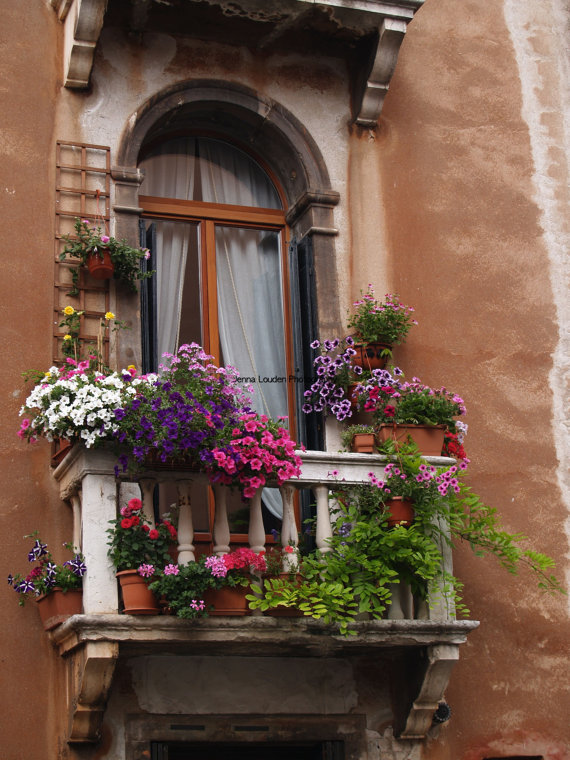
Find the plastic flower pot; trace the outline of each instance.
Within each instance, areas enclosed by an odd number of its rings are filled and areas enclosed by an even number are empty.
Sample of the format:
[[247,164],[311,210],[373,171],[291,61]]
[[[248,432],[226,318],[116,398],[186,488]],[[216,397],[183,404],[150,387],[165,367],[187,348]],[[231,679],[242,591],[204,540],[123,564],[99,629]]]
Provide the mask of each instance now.
[[388,527],[402,526],[406,527],[410,526],[413,522],[415,515],[413,503],[400,497],[397,496],[386,503],[385,507],[388,514]]
[[375,436],[373,433],[355,433],[352,438],[351,447],[352,452],[359,453],[376,453]]
[[246,595],[250,593],[250,586],[242,586],[230,587],[226,586],[219,589],[209,589],[203,594],[203,599],[208,609],[208,614],[212,616],[244,616],[249,614],[249,609]]
[[156,599],[153,593],[149,589],[146,581],[135,568],[130,570],[121,571],[116,574],[120,582],[125,614],[140,615],[154,615],[159,614],[159,607]]
[[51,630],[73,615],[82,613],[82,589],[75,589],[64,591],[58,588],[54,588],[50,593],[38,597],[36,601],[41,620],[45,630]]
[[423,456],[441,456],[444,442],[445,426],[441,425],[435,426],[424,425],[382,424],[377,431],[377,438],[379,445],[388,440],[393,440],[396,444],[396,449],[401,444],[405,444],[409,442],[409,437],[414,442]]
[[112,278],[114,271],[114,266],[110,254],[109,249],[105,248],[100,248],[98,252],[89,254],[87,262],[88,271],[93,278],[103,280]]
[[390,354],[383,353],[387,350],[391,352],[391,345],[378,342],[366,343],[368,344],[358,343],[353,346],[356,352],[352,360],[353,364],[361,366],[364,369],[372,370],[385,368]]

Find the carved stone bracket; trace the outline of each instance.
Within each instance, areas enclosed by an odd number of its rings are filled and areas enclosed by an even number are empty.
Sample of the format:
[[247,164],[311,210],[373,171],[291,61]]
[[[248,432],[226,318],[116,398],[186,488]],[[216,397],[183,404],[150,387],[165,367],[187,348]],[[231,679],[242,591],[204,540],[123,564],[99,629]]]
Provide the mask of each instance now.
[[102,641],[93,641],[85,644],[67,656],[68,663],[69,691],[69,741],[82,743],[98,741],[107,700],[119,652],[118,642]]
[[60,20],[64,23],[64,86],[73,89],[83,89],[88,86],[96,47],[102,27],[107,4],[107,0],[50,0]]
[[356,120],[358,125],[370,128],[376,126],[397,61],[399,50],[407,28],[407,21],[392,19],[384,19],[380,27],[377,45],[372,58],[372,63],[363,88],[355,104]]
[[459,659],[459,646],[455,644],[438,644],[427,647],[427,653],[425,666],[419,680],[420,686],[417,695],[409,709],[404,729],[400,734],[399,739],[421,739],[425,737],[432,724],[434,714],[449,682],[452,668]]

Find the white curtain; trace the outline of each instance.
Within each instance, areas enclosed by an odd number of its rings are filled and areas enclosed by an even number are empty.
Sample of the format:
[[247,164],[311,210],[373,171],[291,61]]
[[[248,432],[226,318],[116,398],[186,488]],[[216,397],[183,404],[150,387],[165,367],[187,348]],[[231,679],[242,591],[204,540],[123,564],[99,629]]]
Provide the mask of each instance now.
[[[157,309],[158,313],[157,326],[158,355],[159,360],[164,352],[173,353],[177,350],[184,279],[189,242],[192,229],[189,225],[172,222],[160,222],[156,226]],[[140,163],[140,168],[145,169],[145,176],[139,192],[143,195],[188,199],[192,199],[194,192],[195,168],[195,138],[182,138],[163,143],[147,158]]]

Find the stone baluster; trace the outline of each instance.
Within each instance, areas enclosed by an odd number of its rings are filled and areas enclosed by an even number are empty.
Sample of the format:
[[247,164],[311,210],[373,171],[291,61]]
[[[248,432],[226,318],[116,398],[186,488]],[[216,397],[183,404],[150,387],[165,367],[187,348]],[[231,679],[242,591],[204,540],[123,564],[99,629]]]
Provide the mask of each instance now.
[[[283,514],[281,534],[282,554],[282,566],[283,572],[289,572],[298,568],[298,558],[296,549],[298,545],[298,528],[296,522],[294,510],[294,502],[295,488],[290,485],[286,485],[279,488],[281,494],[283,505]],[[293,547],[295,551],[287,551],[285,547]]]
[[220,555],[230,552],[230,531],[227,512],[227,495],[228,491],[227,487],[221,484],[215,484],[213,488],[215,503],[215,513],[213,529],[213,540],[214,544],[213,549],[215,554]]
[[72,541],[74,549],[79,550],[81,549],[82,533],[82,519],[81,496],[81,492],[79,491],[71,496],[70,502],[71,501],[73,520],[73,534]]
[[140,478],[139,483],[141,492],[143,508],[143,514],[149,521],[153,528],[155,524],[154,511],[154,491],[156,484],[156,480],[152,478]]
[[257,553],[262,552],[265,548],[265,531],[263,523],[261,500],[262,494],[262,490],[260,487],[250,501],[250,510],[249,529],[248,536],[250,548]]
[[405,619],[405,615],[402,607],[400,594],[401,588],[401,584],[397,583],[389,584],[391,593],[391,603],[388,609],[387,617],[391,620],[398,620]]
[[328,485],[321,484],[313,486],[313,491],[315,495],[317,506],[316,546],[322,554],[332,550],[327,540],[332,539],[332,531],[329,506],[329,490]]
[[85,474],[82,481],[82,538],[81,545],[87,567],[87,572],[83,579],[83,609],[85,614],[117,613],[118,607],[118,594],[115,570],[107,554],[107,531],[110,521],[117,518],[117,482],[113,473],[107,475],[91,473]]
[[195,560],[194,545],[193,543],[194,533],[191,508],[191,502],[190,493],[192,484],[192,480],[181,480],[177,484],[179,507],[178,530],[178,563],[181,565],[186,565]]

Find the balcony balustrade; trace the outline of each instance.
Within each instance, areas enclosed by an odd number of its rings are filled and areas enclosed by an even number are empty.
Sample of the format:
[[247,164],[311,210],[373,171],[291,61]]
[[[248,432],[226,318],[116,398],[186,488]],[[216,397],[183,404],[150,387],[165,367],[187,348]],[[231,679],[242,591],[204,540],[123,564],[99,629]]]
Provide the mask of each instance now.
[[[104,449],[89,450],[76,446],[54,472],[62,498],[72,504],[74,519],[73,544],[82,548],[88,569],[83,584],[84,614],[118,613],[118,595],[114,569],[107,555],[107,530],[110,521],[117,517],[120,500],[124,503],[133,496],[140,496],[145,516],[154,524],[154,500],[155,486],[166,482],[175,484],[178,496],[178,562],[183,565],[196,560],[192,490],[197,482],[207,483],[206,474],[177,469],[175,464],[165,469],[151,465],[133,481],[127,476],[117,479],[115,475],[116,455]],[[283,504],[283,517],[280,535],[283,546],[298,546],[299,533],[294,506],[296,491],[311,489],[316,505],[316,549],[323,553],[330,551],[328,540],[332,535],[331,513],[335,505],[328,495],[340,485],[344,486],[370,484],[369,472],[382,479],[386,458],[378,455],[308,451],[299,453],[303,463],[300,477],[288,481],[279,488]],[[416,619],[445,621],[455,618],[452,602],[440,593],[437,605],[414,601],[406,584],[400,583],[393,585],[393,598],[387,614],[387,619]],[[227,504],[228,486],[214,485],[213,489],[215,504],[215,515],[212,534],[214,554],[230,552],[230,527]],[[257,553],[265,550],[266,532],[262,519],[262,487],[250,501],[248,539],[250,548]],[[452,554],[442,546],[445,561],[444,572],[452,573]],[[441,465],[450,464],[454,461],[443,457],[431,457],[428,461]],[[295,555],[283,551],[284,572],[289,569],[287,564]]]
[[[135,616],[119,614],[118,588],[113,567],[107,555],[107,532],[109,521],[116,518],[120,504],[140,494],[145,515],[153,521],[155,485],[174,482],[178,495],[178,563],[194,562],[196,550],[192,498],[194,485],[205,478],[204,474],[172,468],[150,467],[135,478],[115,475],[116,456],[108,450],[74,447],[54,471],[62,499],[73,507],[73,542],[83,550],[88,570],[83,580],[83,614],[71,617],[49,634],[62,655],[68,660],[73,685],[69,698],[71,741],[96,741],[116,661],[121,656],[157,651],[170,653],[323,657],[368,656],[377,648],[392,648],[397,658],[402,656],[403,648],[411,647],[423,653],[408,662],[415,662],[413,676],[405,669],[403,690],[408,694],[402,714],[396,717],[396,732],[403,738],[420,738],[426,735],[459,653],[459,646],[478,622],[455,620],[453,605],[442,589],[430,605],[413,599],[408,587],[401,583],[393,585],[393,601],[384,620],[358,620],[355,624],[356,635],[340,636],[336,627],[310,618],[273,618],[257,612],[243,618],[211,617],[195,620],[185,620],[169,616]],[[283,503],[282,546],[297,545],[299,532],[294,509],[296,491],[311,489],[316,505],[316,549],[324,554],[330,550],[327,539],[332,535],[331,520],[335,505],[329,494],[339,487],[369,483],[369,472],[382,479],[387,459],[379,455],[303,451],[301,477],[289,480],[280,487]],[[231,535],[227,504],[228,487],[214,486],[215,512],[212,534],[213,551],[219,554],[229,551]],[[266,535],[262,515],[262,489],[250,501],[248,543],[257,553],[265,548]],[[452,554],[446,544],[442,548],[445,571],[452,573]],[[426,459],[435,465],[449,465],[454,461],[440,456]]]

